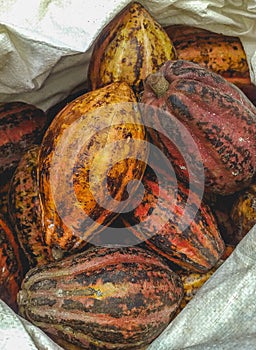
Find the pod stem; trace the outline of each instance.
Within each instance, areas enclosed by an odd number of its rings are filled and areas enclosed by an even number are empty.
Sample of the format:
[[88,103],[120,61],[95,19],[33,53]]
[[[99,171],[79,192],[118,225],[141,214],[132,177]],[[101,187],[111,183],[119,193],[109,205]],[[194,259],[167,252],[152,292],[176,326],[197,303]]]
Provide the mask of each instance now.
[[163,74],[157,73],[152,73],[154,74],[150,74],[147,78],[147,83],[153,91],[157,97],[158,98],[159,98],[164,95],[167,91],[169,87],[169,83],[166,79]]

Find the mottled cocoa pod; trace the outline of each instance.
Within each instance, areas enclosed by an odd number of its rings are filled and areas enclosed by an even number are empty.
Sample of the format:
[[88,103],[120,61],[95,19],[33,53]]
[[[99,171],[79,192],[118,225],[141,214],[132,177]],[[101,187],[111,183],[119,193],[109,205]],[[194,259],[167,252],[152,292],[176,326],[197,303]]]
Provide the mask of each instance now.
[[33,105],[22,102],[17,101],[0,104],[0,178],[1,182],[11,177],[21,157],[29,146],[36,143],[40,144],[46,124],[46,114],[41,110]]
[[171,41],[166,33],[161,26],[139,2],[130,2],[121,12],[117,14],[101,32],[95,42],[88,70],[88,79],[91,89],[95,89],[116,81],[125,81],[132,87],[137,96],[143,90],[143,80],[147,75],[156,71],[165,61],[176,58],[176,53]]
[[[164,185],[160,189],[157,179],[150,169],[147,168],[143,177],[142,182],[144,186],[144,197],[138,206],[129,213],[120,215],[126,227],[149,248],[169,261],[189,271],[202,272],[206,272],[215,266],[222,255],[225,247],[222,237],[220,235],[216,221],[209,206],[202,202],[200,197],[197,192],[187,186],[170,175],[166,173]],[[161,169],[157,171],[160,173]]]
[[[128,83],[122,83],[113,83],[109,85],[82,95],[65,106],[56,116],[47,130],[41,145],[39,155],[39,177],[40,199],[42,205],[44,242],[50,247],[66,253],[71,253],[81,249],[112,222],[119,212],[119,206],[124,207],[127,203],[127,186],[132,179],[140,180],[144,172],[148,154],[148,147],[145,141],[147,136],[140,113],[136,107],[136,98]],[[140,184],[133,182],[129,189],[132,194]]]
[[218,74],[219,74],[232,83],[243,84],[251,84],[249,69],[245,52],[239,37],[225,35],[207,30],[186,25],[170,25],[164,28],[167,33],[173,42],[176,50],[178,59],[190,61],[197,63],[206,68]]
[[54,263],[32,269],[25,275],[18,299],[20,314],[49,334],[56,342],[69,344],[85,349],[141,349],[147,345],[164,330],[178,306],[183,295],[183,288],[180,278],[158,256],[139,247],[111,248],[97,247]]
[[37,169],[38,163],[39,145],[34,145],[27,150],[21,159],[15,171],[10,184],[9,193],[8,209],[12,223],[15,228],[19,242],[28,260],[31,268],[36,265],[45,264],[53,260],[52,252],[49,247],[45,244],[43,237],[42,220],[42,212],[39,197],[39,175]]
[[0,298],[14,310],[17,311],[17,294],[19,290],[25,269],[23,267],[22,258],[19,244],[17,242],[15,230],[14,230],[6,216],[5,217],[1,212],[0,217],[0,280]]
[[174,317],[187,305],[189,301],[193,299],[193,298],[205,283],[223,263],[232,253],[234,249],[234,247],[230,246],[226,246],[224,253],[221,258],[215,266],[207,272],[203,273],[199,273],[186,271],[182,270],[176,272],[180,277],[182,281],[184,290],[184,294],[178,309],[177,310],[174,316]]
[[251,81],[249,68],[245,51],[239,37],[226,35],[195,27],[181,24],[179,25],[170,25],[164,28],[171,39],[176,50],[178,59],[186,60],[194,62],[220,75],[230,82],[234,84],[256,105],[256,87]]
[[[220,76],[206,69],[195,63],[182,60],[167,61],[155,75],[151,75],[146,79],[142,101],[146,106],[144,114],[152,117],[158,131],[163,129],[158,110],[165,110],[170,116],[178,119],[188,130],[194,139],[200,151],[205,170],[205,189],[219,194],[226,195],[236,192],[248,186],[251,182],[255,173],[256,167],[256,108],[249,100],[235,85],[228,82]],[[163,138],[155,131],[149,130],[154,141],[170,159],[174,158],[174,163],[177,163],[177,153],[174,145]],[[192,165],[198,161],[195,154],[190,153],[189,145],[185,145],[184,154],[190,156]],[[159,79],[165,87],[165,92],[159,96],[155,81]],[[176,164],[177,174],[181,173],[180,164]],[[188,175],[183,172],[184,178]]]

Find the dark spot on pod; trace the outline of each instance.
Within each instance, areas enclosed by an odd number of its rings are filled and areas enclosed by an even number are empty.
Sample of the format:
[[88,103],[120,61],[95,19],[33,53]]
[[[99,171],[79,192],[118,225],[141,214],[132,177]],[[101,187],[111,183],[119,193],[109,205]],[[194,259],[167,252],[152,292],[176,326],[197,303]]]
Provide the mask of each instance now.
[[31,305],[36,306],[49,306],[51,307],[56,304],[57,301],[53,299],[50,299],[46,297],[38,297],[36,298],[32,298],[31,301]]
[[[56,280],[52,279],[47,279],[39,281],[38,281],[31,285],[29,289],[30,291],[45,290],[49,290],[55,288],[56,288],[57,282]],[[38,272],[38,268],[37,270],[36,274]],[[30,276],[31,277],[34,275]]]
[[189,120],[193,120],[194,119],[190,112],[188,108],[181,100],[177,95],[171,94],[168,98],[168,102],[170,103],[171,107],[174,111],[175,112],[179,114],[177,115],[183,116]]

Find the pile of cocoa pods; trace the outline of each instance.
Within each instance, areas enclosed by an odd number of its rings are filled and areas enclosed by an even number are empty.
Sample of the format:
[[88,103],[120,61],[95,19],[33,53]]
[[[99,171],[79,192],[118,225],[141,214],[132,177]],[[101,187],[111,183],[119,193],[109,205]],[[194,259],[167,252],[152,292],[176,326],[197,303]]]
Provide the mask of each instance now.
[[231,253],[256,222],[256,87],[251,81],[246,55],[239,39],[184,25],[161,26],[139,2],[131,2],[107,24],[95,40],[84,88],[46,111],[21,101],[12,101],[0,104],[0,178],[1,182],[0,217],[0,298],[16,312],[44,331],[57,343],[65,349],[145,349],[166,327]]

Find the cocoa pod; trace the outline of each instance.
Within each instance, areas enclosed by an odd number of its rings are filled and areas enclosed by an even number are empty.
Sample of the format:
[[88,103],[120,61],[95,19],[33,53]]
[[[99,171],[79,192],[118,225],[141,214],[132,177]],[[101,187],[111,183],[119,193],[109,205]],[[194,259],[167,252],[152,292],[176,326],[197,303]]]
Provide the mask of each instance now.
[[23,277],[25,270],[23,266],[22,258],[20,248],[16,238],[16,234],[14,230],[6,216],[5,217],[1,212],[0,217],[0,272],[1,270],[0,279],[0,298],[7,304],[15,311],[17,311],[17,294],[20,288]]
[[113,248],[95,247],[86,251],[47,265],[31,269],[24,278],[18,299],[20,314],[34,324],[40,327],[58,343],[63,344],[63,340],[68,349],[74,345],[83,349],[140,349],[147,345],[162,332],[169,322],[170,318],[177,308],[183,295],[183,288],[179,277],[158,257],[154,254],[138,247]]
[[25,152],[28,147],[35,143],[40,144],[45,128],[47,120],[45,113],[40,109],[30,104],[18,101],[5,103],[0,104],[0,181],[5,183],[6,179],[10,179],[21,157]]
[[215,266],[207,272],[203,273],[198,273],[181,270],[176,272],[180,277],[182,281],[184,290],[184,294],[178,309],[177,309],[174,318],[180,312],[197,293],[206,282],[224,262],[232,253],[234,251],[234,247],[230,246],[227,245],[225,249],[224,253],[221,258]]
[[249,69],[245,52],[239,37],[225,35],[207,30],[186,25],[168,25],[170,26],[163,27],[173,42],[176,50],[178,59],[190,61],[197,63],[206,68],[218,74],[219,74],[232,83],[245,84],[251,84]]
[[12,223],[17,233],[17,238],[29,262],[31,268],[36,265],[45,264],[53,260],[52,251],[46,245],[43,238],[42,217],[42,212],[39,197],[39,175],[37,169],[38,163],[39,145],[34,145],[27,149],[27,150],[21,159],[15,171],[11,181],[9,189],[8,210]]
[[[194,139],[200,151],[205,170],[205,190],[225,195],[234,193],[248,186],[251,182],[255,173],[256,165],[256,108],[248,99],[235,85],[228,82],[220,76],[192,62],[181,60],[166,62],[155,75],[151,75],[146,79],[142,101],[145,105],[145,115],[151,115],[158,130],[162,130],[158,109],[165,110],[173,118],[177,118],[188,130]],[[171,160],[174,153],[174,164],[178,160],[174,144],[169,143],[156,132],[151,130],[151,137],[158,146]],[[197,163],[196,155],[190,153],[189,145],[185,145],[184,153],[191,157],[190,164]],[[156,90],[156,80],[163,81],[164,90],[160,97]],[[176,164],[177,174],[186,178],[187,174],[181,171],[180,164]]]
[[164,27],[165,30],[172,41],[177,53],[177,58],[194,62],[220,75],[230,82],[236,85],[251,101],[256,106],[256,86],[252,83],[246,54],[241,41],[239,37],[225,35],[200,28],[180,24],[178,25],[171,25]]
[[237,243],[241,241],[246,234],[251,230],[256,223],[256,182],[246,189],[240,192],[237,197],[233,204],[230,212],[230,216],[232,221],[234,233],[233,234],[237,242]]
[[195,190],[178,181],[171,175],[166,173],[164,185],[160,189],[156,177],[149,168],[147,168],[142,180],[145,192],[142,200],[136,208],[128,213],[120,215],[125,226],[132,231],[134,235],[144,242],[145,246],[171,262],[189,271],[200,272],[206,272],[216,265],[223,253],[225,246],[219,232],[217,224],[209,206],[202,202],[200,197]]
[[92,90],[117,81],[124,81],[132,87],[137,96],[143,88],[143,80],[149,74],[154,72],[167,60],[176,59],[176,52],[169,37],[160,25],[140,3],[136,2],[131,2],[111,20],[104,29],[100,33],[95,42],[88,70],[88,79],[90,87]]
[[[146,141],[147,134],[141,120],[141,115],[135,105],[136,101],[135,95],[129,85],[124,83],[113,83],[109,85],[82,95],[65,106],[55,117],[46,132],[39,153],[39,177],[40,199],[42,205],[44,242],[50,247],[68,253],[82,249],[87,243],[94,239],[97,233],[105,229],[118,214],[118,208],[127,205],[127,186],[132,179],[140,180],[144,173],[148,152]],[[131,194],[139,185],[134,183],[130,188]]]

